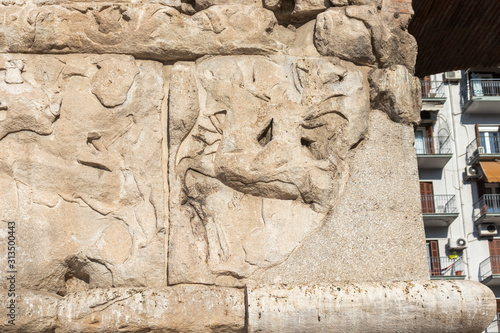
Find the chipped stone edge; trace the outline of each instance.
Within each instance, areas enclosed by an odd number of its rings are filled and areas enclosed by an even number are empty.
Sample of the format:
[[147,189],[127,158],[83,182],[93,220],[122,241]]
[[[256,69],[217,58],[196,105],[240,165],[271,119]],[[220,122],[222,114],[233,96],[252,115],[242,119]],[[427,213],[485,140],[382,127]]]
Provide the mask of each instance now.
[[[64,297],[40,291],[21,290],[17,297],[19,307],[37,305],[39,309],[31,308],[27,325],[8,326],[5,322],[0,324],[0,331],[5,332],[26,332],[27,326],[35,322],[45,323],[48,329],[64,332],[77,329],[79,316],[93,309],[78,306],[81,310],[74,313],[75,318],[62,318],[61,308],[69,304],[87,303],[91,295],[139,293],[161,298],[170,296],[169,303],[183,308],[190,303],[196,303],[199,292],[214,300],[214,304],[222,304],[225,318],[239,318],[233,322],[226,322],[216,329],[244,332],[325,332],[334,327],[336,332],[376,332],[393,333],[400,332],[413,333],[436,332],[481,332],[490,324],[496,314],[496,304],[495,297],[491,290],[482,284],[471,281],[408,281],[406,282],[370,282],[352,283],[344,282],[325,284],[295,285],[271,285],[249,286],[245,289],[229,288],[201,285],[182,285],[157,289],[129,288],[99,289],[69,294]],[[195,323],[197,327],[185,326],[180,332],[190,332],[199,330],[204,324],[209,330],[209,321],[205,323]],[[137,304],[131,302],[122,304],[122,311],[135,313]],[[0,296],[0,307],[5,308],[7,300],[7,290],[2,290]],[[171,322],[155,324],[155,329],[162,330],[173,328]],[[216,316],[211,306],[196,311],[205,311],[207,318]],[[237,298],[239,304],[232,304],[226,300]],[[102,331],[97,324],[90,332]],[[180,299],[183,293],[193,299]],[[113,322],[107,322],[107,326],[114,326]]]

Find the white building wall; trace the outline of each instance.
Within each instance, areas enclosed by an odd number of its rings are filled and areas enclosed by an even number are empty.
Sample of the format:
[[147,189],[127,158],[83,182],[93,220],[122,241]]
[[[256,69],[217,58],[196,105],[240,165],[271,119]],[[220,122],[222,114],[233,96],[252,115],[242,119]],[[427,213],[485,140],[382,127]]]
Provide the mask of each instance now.
[[[435,136],[449,133],[450,137],[453,156],[443,169],[419,169],[419,175],[420,181],[432,181],[435,195],[442,194],[455,195],[459,216],[453,221],[449,227],[426,227],[426,239],[431,240],[438,240],[440,256],[447,256],[451,254],[446,245],[449,238],[465,238],[468,243],[467,249],[456,253],[463,258],[465,265],[465,279],[480,281],[479,271],[480,263],[489,257],[488,240],[479,236],[473,221],[473,203],[478,200],[476,181],[465,181],[466,153],[467,146],[475,139],[475,124],[486,125],[500,125],[500,113],[496,115],[470,115],[462,112],[460,91],[465,83],[465,72],[462,71],[463,78],[462,82],[445,82],[443,73],[431,76],[431,81],[443,81],[446,100],[438,114],[436,122],[432,128]],[[491,287],[500,299],[500,287]]]

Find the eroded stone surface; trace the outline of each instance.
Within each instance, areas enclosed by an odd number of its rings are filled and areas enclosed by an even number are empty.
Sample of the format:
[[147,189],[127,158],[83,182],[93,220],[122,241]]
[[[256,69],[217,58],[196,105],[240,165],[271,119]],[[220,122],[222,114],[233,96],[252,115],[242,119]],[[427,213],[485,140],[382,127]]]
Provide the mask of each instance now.
[[229,5],[213,6],[192,16],[185,15],[174,8],[157,4],[131,4],[119,3],[113,4],[71,3],[40,6],[30,2],[22,6],[0,6],[0,52],[42,53],[123,53],[149,59],[170,60],[195,59],[207,54],[265,54],[274,53],[283,48],[276,19],[271,11],[255,6]]
[[327,56],[335,56],[363,65],[376,65],[382,67],[388,67],[392,65],[404,65],[412,74],[415,66],[417,46],[414,38],[397,23],[386,20],[376,7],[372,6],[346,6],[348,7],[331,8],[317,16],[315,36],[315,43],[320,54]]
[[[99,289],[69,294],[63,297],[39,291],[19,290],[16,298],[17,314],[16,325],[8,325],[4,320],[0,324],[0,331],[9,333],[90,332],[243,332],[386,332],[390,333],[403,332],[419,333],[430,332],[481,332],[490,322],[496,310],[495,297],[489,288],[476,282],[466,281],[414,281],[391,283],[338,283],[303,285],[263,285],[248,288],[245,292],[241,289],[190,285],[153,289],[131,288]],[[8,301],[6,290],[0,290],[0,304],[5,310]]]
[[60,325],[58,332],[73,332],[77,331],[96,332],[136,332],[146,330],[150,332],[244,332],[245,318],[245,304],[243,290],[195,285],[191,286],[187,285],[158,289],[113,289],[95,290],[71,294],[63,298],[60,302],[58,314]]
[[26,130],[34,132],[38,134],[45,135],[50,134],[53,129],[53,123],[59,115],[60,107],[60,100],[58,96],[58,92],[49,92],[45,91],[40,87],[24,80],[22,73],[25,66],[24,61],[13,56],[5,56],[0,58],[0,74],[0,90],[2,93],[0,96],[0,140],[10,133]]
[[104,106],[112,108],[122,104],[126,101],[128,92],[135,79],[135,77],[139,72],[139,71],[132,58],[129,62],[123,61],[117,61],[114,59],[105,59],[97,64],[98,70],[97,72],[92,78],[91,88],[92,92]]
[[337,332],[348,333],[381,332],[388,333],[405,332],[412,333],[435,332],[481,332],[490,324],[492,315],[496,310],[494,294],[489,288],[476,282],[466,281],[414,281],[416,282],[380,283],[339,283],[323,285],[302,285],[260,286],[248,289],[248,332]]
[[262,7],[262,0],[195,0],[195,9],[198,10],[202,10],[207,8],[211,6],[220,5],[236,4],[239,5],[253,5],[257,6]]
[[[216,57],[199,60],[196,64],[174,66],[173,72],[170,98],[171,144],[170,148],[171,222],[169,254],[169,283],[216,283],[219,278],[227,281],[247,278],[284,261],[297,246],[323,223],[325,217],[343,192],[349,168],[346,156],[365,135],[369,108],[363,74],[351,64],[332,59],[285,57]],[[176,120],[176,115],[184,116]]]
[[[54,0],[0,0],[0,239],[7,239],[7,221],[16,221],[18,273],[17,286],[43,292],[20,292],[19,332],[166,332],[237,332],[247,330],[316,332],[338,327],[340,331],[418,332],[419,322],[427,333],[438,317],[424,323],[430,312],[441,314],[434,305],[426,306],[433,297],[447,306],[445,311],[459,311],[444,298],[450,293],[457,304],[474,296],[480,307],[469,306],[461,317],[454,317],[449,327],[461,322],[472,329],[479,328],[494,311],[490,295],[473,284],[389,284],[394,281],[428,280],[412,127],[418,121],[419,95],[417,82],[412,76],[416,53],[416,42],[406,31],[409,15],[397,15],[380,0],[251,0],[126,0],[106,1]],[[379,281],[378,285],[367,284],[320,287],[316,284],[334,281]],[[242,290],[197,285],[251,286],[246,309]],[[303,287],[251,287],[261,283],[312,284]],[[418,320],[406,330],[397,325],[405,323],[404,313]],[[357,302],[347,313],[342,300]],[[405,1],[402,13],[411,14],[411,4]],[[179,284],[167,289],[142,289],[137,287],[158,287]],[[6,246],[1,246],[0,256],[6,258]],[[383,299],[382,288],[392,295]]]
[[[0,4],[5,5],[22,5],[30,3],[34,3],[38,6],[45,5],[58,5],[62,4],[64,5],[68,4],[81,3],[88,3],[91,1],[85,0],[0,0]],[[106,0],[93,0],[94,3],[119,4],[125,3],[128,4],[132,3],[137,4],[158,4],[175,7],[179,7],[184,0],[112,0],[114,1]]]
[[[2,235],[7,235],[7,221],[15,221],[19,246],[17,250],[18,260],[23,263],[19,273],[18,286],[61,293],[88,288],[130,285],[141,286],[161,286],[165,279],[164,253],[165,215],[163,201],[163,183],[161,167],[161,135],[160,112],[162,93],[161,64],[151,61],[135,60],[129,56],[50,56],[12,54],[0,56],[0,63],[22,62],[24,66],[21,76],[24,83],[6,83],[7,70],[0,72],[0,97],[6,113],[0,124],[2,131],[0,146],[0,186],[2,195],[1,228]],[[1,247],[0,252],[5,255],[6,247]]]
[[391,66],[390,68],[373,70],[369,75],[370,87],[370,95],[372,104],[372,108],[385,111],[393,121],[417,125],[420,121],[421,102],[420,93],[421,86],[419,79],[410,74],[405,66],[398,66]]
[[[125,288],[105,289],[98,289],[68,294],[64,297],[39,291],[17,290],[18,295],[16,299],[17,311],[16,326],[8,325],[3,319],[0,325],[0,331],[9,333],[90,332],[168,332],[244,332],[245,318],[245,304],[244,293],[241,289],[188,285],[157,289],[129,289]],[[6,290],[0,290],[0,304],[5,310],[9,301]]]
[[381,6],[383,0],[329,0],[331,1],[329,2],[335,6],[339,6],[356,5],[368,5]]
[[316,25],[317,28],[315,36],[316,44],[320,53],[324,55],[332,55],[358,63],[356,64],[369,65],[375,63],[376,59],[372,49],[372,39],[370,30],[365,25],[362,21],[351,19],[345,15],[345,9],[341,8],[331,10],[324,14],[319,16]]
[[291,22],[305,22],[315,17],[318,13],[322,12],[331,6],[330,1],[320,0],[296,0],[292,1],[286,0],[263,0],[264,7],[269,9],[275,12],[275,14],[280,21]]
[[[28,333],[32,332],[47,333],[55,332],[54,331],[58,325],[57,317],[58,309],[58,305],[62,297],[51,293],[41,291],[23,290],[17,289],[17,296],[14,303],[10,303],[13,298],[7,297],[9,293],[7,289],[0,289],[0,305],[4,310],[5,314],[0,323],[0,331],[7,333]],[[13,317],[7,315],[11,314],[9,306],[14,307]],[[7,320],[13,320],[14,325],[9,324]]]
[[368,121],[369,125],[365,138],[349,156],[350,175],[342,195],[337,203],[325,220],[322,227],[309,237],[281,264],[268,269],[260,278],[261,283],[288,283],[292,284],[313,283],[328,283],[334,281],[403,281],[428,279],[428,269],[427,258],[424,246],[424,229],[421,218],[421,206],[417,179],[418,173],[413,144],[414,140],[413,126],[394,122],[382,111],[371,111]]

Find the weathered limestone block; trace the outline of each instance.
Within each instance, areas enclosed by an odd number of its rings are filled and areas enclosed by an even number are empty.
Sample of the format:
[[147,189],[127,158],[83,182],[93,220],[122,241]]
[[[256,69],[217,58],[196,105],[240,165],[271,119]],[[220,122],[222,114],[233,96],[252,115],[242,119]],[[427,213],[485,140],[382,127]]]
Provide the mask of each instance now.
[[277,18],[283,22],[305,22],[315,17],[319,13],[324,11],[332,5],[328,1],[322,0],[291,0],[293,1],[285,0],[264,0],[263,3],[265,8],[274,11]]
[[57,102],[57,93],[47,93],[40,87],[24,81],[22,74],[25,65],[23,60],[17,59],[10,59],[5,57],[0,60],[0,89],[3,93],[0,97],[0,140],[5,137],[8,133],[26,130],[32,131],[38,134],[44,135],[51,134],[53,127],[53,123],[59,115],[59,111],[60,107]]
[[339,283],[323,285],[312,285],[296,286],[290,285],[260,286],[248,288],[248,332],[300,332],[379,333],[468,332],[481,332],[489,325],[496,310],[495,297],[489,288],[476,282],[466,281],[426,281],[422,282],[377,283]]
[[251,5],[255,5],[260,7],[264,6],[262,0],[195,0],[195,9],[198,10],[202,10],[207,8],[211,6],[220,5],[240,5],[244,6]]
[[[213,287],[198,285],[187,285],[156,289],[130,289],[125,288],[105,289],[96,289],[69,294],[63,297],[41,291],[17,290],[15,326],[9,325],[4,319],[0,324],[0,331],[7,333],[43,333],[56,332],[60,333],[81,332],[165,332],[244,332],[245,320],[245,298],[243,289]],[[4,310],[10,301],[5,290],[0,290],[0,304]]]
[[160,289],[100,289],[70,294],[62,299],[59,306],[58,317],[60,324],[57,332],[143,332],[244,332],[245,318],[245,303],[243,290],[231,288],[212,287],[197,285],[186,285]]
[[386,69],[380,69],[372,70],[369,75],[370,87],[370,95],[372,108],[381,110],[387,113],[393,121],[416,125],[420,122],[421,101],[420,94],[421,85],[419,80],[408,72],[404,66],[398,66],[392,66]]
[[371,32],[362,21],[350,19],[345,13],[345,8],[336,8],[318,16],[316,26],[315,39],[318,50],[322,55],[332,55],[362,65],[370,65],[375,63],[376,59],[373,53]]
[[326,56],[337,56],[342,59],[355,62],[356,64],[383,67],[389,67],[393,65],[403,65],[413,74],[416,59],[417,47],[415,39],[399,25],[391,21],[385,20],[377,8],[373,6],[348,6],[346,7],[331,8],[317,16],[315,36],[315,43],[320,54]]
[[159,4],[178,8],[177,7],[181,6],[181,1],[185,0],[112,0],[114,1],[106,0],[95,0],[91,1],[87,0],[0,0],[0,5],[22,5],[30,3],[34,3],[38,6],[43,5],[58,5],[62,4],[83,3],[87,3],[92,2],[96,3],[119,4],[125,3],[126,4],[134,3],[135,4]]
[[[17,258],[21,264],[17,282],[21,288],[45,290],[62,294],[71,291],[97,287],[130,286],[161,286],[165,279],[164,243],[165,239],[165,218],[161,161],[161,140],[162,64],[152,61],[134,60],[131,56],[45,55],[8,54],[0,56],[0,77],[0,99],[2,107],[0,125],[3,134],[0,141],[0,224],[0,233],[7,235],[7,221],[15,221],[18,241]],[[24,83],[13,83],[8,79],[9,63],[24,64],[20,76]],[[6,247],[1,246],[0,254],[6,257]]]
[[99,69],[92,79],[91,91],[105,107],[113,108],[124,103],[127,98],[127,94],[131,87],[139,70],[133,61],[126,62],[113,59],[109,59],[98,63],[97,67]]
[[[415,40],[405,31],[409,17],[397,18],[381,0],[94,0],[0,0],[0,239],[6,239],[8,221],[16,222],[18,327],[0,325],[1,332],[360,332],[432,332],[481,331],[495,312],[494,298],[487,288],[472,282],[429,282],[413,140],[420,107],[418,82],[412,75],[416,54]],[[0,305],[6,309],[7,292],[0,293]],[[6,246],[0,246],[0,257],[6,258]],[[10,281],[3,279],[0,288],[7,288]]]
[[319,229],[312,234],[298,246],[282,264],[271,267],[259,277],[261,283],[287,283],[291,284],[316,283],[328,283],[334,281],[393,281],[428,280],[428,267],[424,239],[424,228],[422,222],[416,156],[414,152],[414,133],[413,126],[394,122],[382,111],[371,111],[368,120],[369,126],[364,140],[353,150],[348,160],[350,175],[342,195]]
[[[490,322],[496,311],[495,297],[490,289],[476,282],[464,281],[414,281],[391,283],[337,283],[305,285],[263,285],[248,288],[245,292],[241,289],[214,287],[198,285],[187,285],[155,289],[128,288],[98,289],[68,294],[64,297],[38,291],[17,290],[15,325],[9,325],[3,320],[0,324],[0,331],[9,333],[90,332],[252,332],[382,332],[386,333],[405,332],[415,333],[440,332],[481,332]],[[10,301],[5,290],[0,290],[0,304],[4,309]]]
[[314,38],[313,40],[315,25],[315,20],[311,20],[300,27],[295,31],[295,37],[294,42],[290,48],[289,53],[291,55],[305,57],[303,56],[316,57],[321,57],[314,44]]
[[[374,53],[377,58],[380,67],[389,67],[393,65],[402,65],[408,68],[408,70],[413,74],[416,61],[417,49],[417,44],[415,38],[406,30],[407,26],[397,20],[392,20],[388,19],[386,13],[380,13],[374,6],[350,6],[346,8],[346,15],[351,18],[363,21],[367,27],[371,29],[372,33],[372,42]],[[405,17],[409,17],[407,14]]]
[[[14,304],[15,308],[15,312],[12,317],[4,315],[0,324],[0,331],[4,333],[29,333],[33,332],[42,333],[52,333],[58,325],[57,317],[58,309],[58,305],[62,297],[54,294],[41,291],[21,290],[16,291],[17,296],[15,299],[15,303],[11,303],[11,298],[8,297],[8,291],[4,289],[0,289],[0,306],[5,314],[10,314],[9,304]],[[6,321],[14,319],[15,325],[11,325]]]
[[411,126],[393,122],[382,112],[369,110],[367,98],[367,75],[351,64],[334,59],[275,56],[270,58],[241,56],[204,58],[194,63],[180,63],[173,66],[169,97],[170,143],[169,181],[170,189],[169,284],[194,283],[233,285],[282,282],[307,283],[347,280],[368,281],[428,279],[417,178],[416,160],[413,150],[413,130]]
[[140,58],[157,59],[162,61],[195,59],[208,54],[267,54],[274,53],[284,48],[281,41],[281,30],[286,29],[279,26],[272,12],[257,6],[225,5],[211,7],[192,16],[188,16],[171,7],[154,4],[119,4],[79,3],[39,6],[31,2],[23,6],[0,6],[0,52],[40,53],[121,53],[133,55]]
[[335,6],[339,6],[356,5],[368,5],[381,6],[383,0],[330,0],[330,3]]

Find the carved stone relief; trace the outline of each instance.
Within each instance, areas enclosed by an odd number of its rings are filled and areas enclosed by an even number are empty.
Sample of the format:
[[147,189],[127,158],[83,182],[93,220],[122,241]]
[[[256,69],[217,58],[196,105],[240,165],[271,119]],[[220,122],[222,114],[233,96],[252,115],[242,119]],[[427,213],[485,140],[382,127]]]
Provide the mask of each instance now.
[[[171,190],[170,205],[171,219],[169,263],[169,283],[193,282],[214,283],[220,279],[230,284],[253,276],[266,269],[282,262],[313,232],[319,228],[343,191],[349,172],[348,153],[362,140],[366,130],[369,101],[362,73],[353,65],[333,58],[265,57],[232,57],[203,58],[195,63],[174,66],[170,97],[170,125],[176,129],[170,132],[170,178]],[[186,90],[198,102],[188,106],[179,101]],[[176,119],[176,115],[190,115],[184,127],[178,125],[186,118]],[[184,113],[177,108],[189,108]]]
[[8,133],[26,130],[32,131],[39,134],[46,135],[52,133],[53,123],[59,115],[59,110],[60,106],[57,101],[56,93],[46,92],[40,87],[24,81],[22,73],[24,66],[23,60],[3,56],[0,61],[4,63],[0,67],[0,139],[4,138]]
[[[483,327],[495,310],[494,296],[486,287],[457,282],[430,283],[419,197],[413,126],[420,120],[419,81],[413,77],[417,49],[414,38],[407,32],[411,1],[405,0],[402,13],[390,11],[402,1],[361,0],[0,0],[0,240],[7,240],[9,222],[16,224],[18,326],[0,325],[1,332],[268,332],[325,331],[338,326],[357,333],[387,326],[389,332],[401,332],[409,314],[418,319],[410,330],[416,333],[430,313],[438,313],[428,327],[449,327],[466,319],[471,327]],[[473,298],[469,316],[450,317],[447,310]],[[6,309],[9,281],[1,279],[0,307]],[[456,303],[442,301],[443,291],[454,290]],[[0,241],[0,258],[7,258],[7,247]],[[410,289],[422,296],[415,304]],[[332,297],[343,304],[333,307]],[[7,266],[0,265],[1,277]]]
[[0,218],[5,221],[17,221],[19,242],[19,261],[23,263],[23,272],[20,276],[19,285],[63,294],[67,292],[95,287],[107,287],[127,285],[160,286],[165,281],[164,256],[165,212],[163,206],[163,193],[160,151],[162,137],[160,119],[162,92],[161,64],[151,61],[140,61],[128,56],[50,56],[12,54],[0,56],[0,187],[2,206]]

